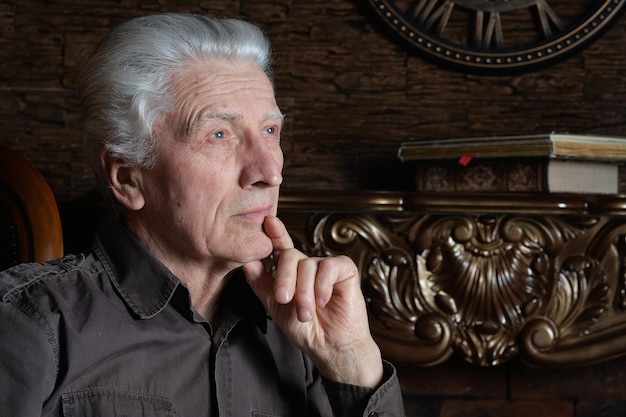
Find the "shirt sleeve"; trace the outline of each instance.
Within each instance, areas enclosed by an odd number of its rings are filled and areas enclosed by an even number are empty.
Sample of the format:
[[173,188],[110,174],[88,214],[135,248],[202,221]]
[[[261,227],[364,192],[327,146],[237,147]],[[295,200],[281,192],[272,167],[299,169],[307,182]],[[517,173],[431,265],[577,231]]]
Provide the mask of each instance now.
[[384,375],[382,384],[375,389],[341,383],[325,379],[323,381],[334,415],[338,416],[389,417],[402,417],[405,415],[404,406],[396,370],[392,364],[383,360],[384,370]]
[[3,415],[15,417],[38,417],[42,415],[42,406],[52,390],[56,373],[56,368],[53,352],[47,336],[43,328],[38,325],[34,318],[17,308],[10,302],[0,302],[0,388],[0,409]]

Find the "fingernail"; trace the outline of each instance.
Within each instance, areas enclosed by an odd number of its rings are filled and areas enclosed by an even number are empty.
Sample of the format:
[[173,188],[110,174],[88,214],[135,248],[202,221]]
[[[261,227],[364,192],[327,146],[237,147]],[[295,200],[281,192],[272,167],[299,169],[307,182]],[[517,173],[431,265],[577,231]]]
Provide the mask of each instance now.
[[276,301],[284,304],[289,302],[290,300],[290,295],[288,289],[285,287],[280,287],[276,289]]
[[298,317],[301,322],[307,322],[311,320],[312,318],[311,314],[309,310],[305,308],[302,308],[298,309]]

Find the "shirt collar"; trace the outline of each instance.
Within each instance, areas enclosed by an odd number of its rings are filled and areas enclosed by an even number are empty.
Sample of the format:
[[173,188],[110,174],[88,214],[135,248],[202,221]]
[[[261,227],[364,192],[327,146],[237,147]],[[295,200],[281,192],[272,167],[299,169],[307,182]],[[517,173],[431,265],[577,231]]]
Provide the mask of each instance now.
[[[94,251],[104,266],[113,284],[129,308],[142,319],[150,318],[158,314],[172,299],[177,288],[186,294],[187,305],[177,307],[187,317],[192,308],[188,291],[176,276],[147,250],[124,225],[121,220],[109,218],[99,228],[94,246]],[[239,319],[244,316],[252,320],[262,332],[266,332],[267,316],[261,303],[249,287],[241,270],[235,270],[220,297],[221,308],[225,319],[224,326],[229,327],[234,326]]]
[[103,264],[113,284],[131,310],[141,318],[148,318],[152,317],[161,311],[169,301],[180,281],[137,240],[123,224],[120,220],[109,218],[101,225],[96,236],[94,251]]

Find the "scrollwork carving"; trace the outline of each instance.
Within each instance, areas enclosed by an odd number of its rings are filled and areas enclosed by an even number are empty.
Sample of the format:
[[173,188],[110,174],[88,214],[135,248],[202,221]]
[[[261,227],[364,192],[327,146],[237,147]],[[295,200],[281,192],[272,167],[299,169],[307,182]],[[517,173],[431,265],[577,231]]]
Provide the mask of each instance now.
[[555,293],[546,315],[552,319],[558,326],[563,337],[569,334],[578,335],[583,335],[587,333],[590,326],[598,320],[610,307],[609,292],[606,275],[597,260],[581,255],[576,255],[565,260],[559,274]]
[[418,215],[406,213],[333,213],[312,215],[309,219],[307,237],[302,243],[302,249],[309,254],[323,255],[343,253],[353,257],[363,276],[363,288],[371,314],[373,331],[387,356],[424,365],[440,363],[454,353],[475,364],[485,366],[501,364],[519,355],[529,363],[559,365],[589,362],[621,351],[615,347],[591,356],[584,348],[597,339],[626,329],[617,318],[626,305],[625,268],[626,228],[623,221],[609,222],[600,217],[498,215]]

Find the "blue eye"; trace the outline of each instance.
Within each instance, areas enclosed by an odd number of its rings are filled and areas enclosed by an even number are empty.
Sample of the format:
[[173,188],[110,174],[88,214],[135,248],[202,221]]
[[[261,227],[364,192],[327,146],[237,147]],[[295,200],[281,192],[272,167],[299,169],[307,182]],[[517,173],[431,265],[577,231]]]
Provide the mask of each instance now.
[[271,135],[275,134],[277,130],[276,127],[272,126],[273,127],[270,127],[266,129],[266,133]]
[[217,131],[212,134],[212,137],[219,139],[224,139],[225,137],[225,132],[220,130],[221,131]]

